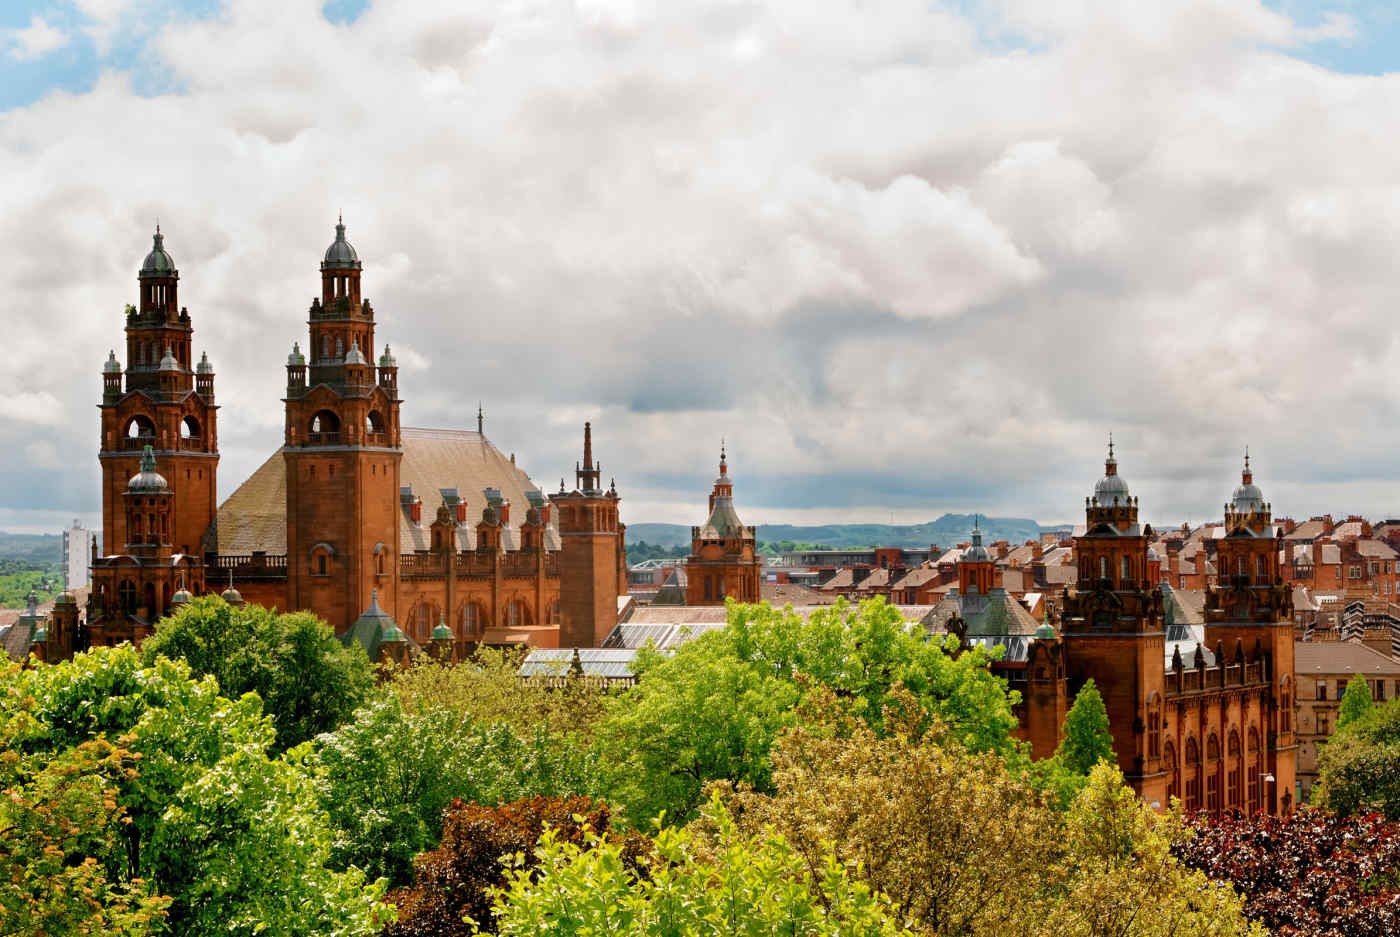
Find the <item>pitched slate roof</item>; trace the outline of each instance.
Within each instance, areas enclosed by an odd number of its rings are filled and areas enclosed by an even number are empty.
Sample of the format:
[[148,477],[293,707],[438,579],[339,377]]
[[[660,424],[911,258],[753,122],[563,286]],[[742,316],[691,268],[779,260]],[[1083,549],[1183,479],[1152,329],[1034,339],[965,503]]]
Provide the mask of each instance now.
[[1334,641],[1312,642],[1294,641],[1294,668],[1296,674],[1362,674],[1366,676],[1391,675],[1400,674],[1400,662],[1359,642],[1353,641]]
[[[544,497],[528,476],[482,434],[473,431],[428,429],[404,427],[401,432],[403,447],[400,484],[422,500],[422,523],[415,525],[406,509],[399,510],[401,551],[407,553],[430,548],[430,525],[444,499],[443,490],[455,489],[459,498],[466,502],[466,523],[458,528],[459,549],[474,549],[477,525],[487,504],[485,489],[497,489],[510,504],[510,527],[503,532],[502,543],[508,550],[518,545],[518,529],[530,507],[530,494],[537,499]],[[206,537],[206,548],[225,554],[246,554],[259,550],[274,554],[286,553],[286,485],[284,456],[279,449],[220,506],[215,521]],[[559,549],[558,535],[553,523],[546,537],[546,548]]]
[[1298,524],[1294,531],[1286,534],[1284,539],[1292,541],[1305,540],[1312,540],[1325,534],[1326,530],[1325,522],[1319,519],[1315,519]]

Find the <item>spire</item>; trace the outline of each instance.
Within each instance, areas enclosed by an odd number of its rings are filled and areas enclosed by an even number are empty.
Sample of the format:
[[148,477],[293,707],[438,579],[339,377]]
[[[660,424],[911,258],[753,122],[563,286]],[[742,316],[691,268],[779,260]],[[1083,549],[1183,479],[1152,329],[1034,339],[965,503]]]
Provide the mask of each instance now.
[[1242,473],[1242,483],[1246,485],[1252,484],[1252,472],[1250,464],[1250,458],[1247,444],[1245,448],[1244,465]]
[[720,475],[727,475],[727,466],[726,445],[724,437],[722,437],[721,450],[721,456],[719,466]]
[[478,430],[478,434],[484,434],[484,411],[481,402],[479,401],[477,418]]
[[1105,464],[1105,475],[1117,475],[1117,463],[1114,452],[1114,447],[1112,434],[1110,431],[1108,445],[1108,452]]
[[594,463],[593,458],[591,436],[591,422],[585,422],[583,461],[580,467],[576,467],[576,482],[579,489],[584,492],[596,492],[600,490],[600,465]]

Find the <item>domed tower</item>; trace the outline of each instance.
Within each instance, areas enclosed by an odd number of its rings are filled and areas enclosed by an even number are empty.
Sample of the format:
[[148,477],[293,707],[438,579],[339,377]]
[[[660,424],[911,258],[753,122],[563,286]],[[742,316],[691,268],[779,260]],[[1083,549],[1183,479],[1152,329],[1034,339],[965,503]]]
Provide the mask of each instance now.
[[122,502],[127,480],[138,471],[143,449],[150,446],[164,467],[172,495],[170,542],[175,553],[198,555],[216,509],[218,452],[213,368],[206,356],[196,365],[192,357],[192,324],[188,310],[178,304],[178,271],[157,226],[153,245],[138,273],[140,306],[128,306],[126,321],[126,372],[113,350],[104,365],[99,462],[102,466],[104,555],[119,552],[128,538]]
[[[1254,479],[1247,450],[1240,484],[1224,506],[1225,536],[1217,542],[1218,585],[1207,589],[1204,613],[1206,647],[1221,649],[1229,662],[1247,653],[1250,660],[1264,654],[1272,690],[1262,715],[1262,756],[1250,750],[1248,758],[1262,757],[1265,770],[1274,775],[1277,783],[1263,786],[1264,808],[1276,813],[1281,792],[1292,792],[1296,773],[1296,743],[1291,716],[1294,704],[1294,640],[1292,590],[1280,577],[1279,556],[1284,547],[1281,530],[1272,525],[1271,508]],[[1252,791],[1254,773],[1245,778]]]
[[[375,374],[375,310],[361,295],[361,262],[341,219],[320,265],[322,291],[309,307],[307,356],[295,344],[286,364],[285,435],[288,601],[291,608],[320,610],[339,633],[349,628],[375,592],[391,615],[397,603],[400,543],[398,510],[401,446],[396,364],[386,348]],[[375,551],[385,551],[393,560],[379,567]]]
[[733,504],[733,483],[728,473],[726,451],[722,444],[719,472],[709,499],[709,517],[702,527],[692,527],[692,551],[687,560],[687,605],[721,605],[730,597],[741,602],[758,602],[760,597],[760,561],[756,549],[756,528],[742,525]]
[[1085,531],[1074,539],[1079,574],[1076,589],[1061,596],[1061,635],[1068,694],[1071,698],[1088,679],[1094,679],[1107,708],[1117,761],[1129,784],[1150,802],[1166,803],[1166,776],[1162,769],[1160,752],[1146,729],[1159,719],[1165,685],[1165,639],[1161,591],[1148,585],[1147,546],[1153,531],[1139,524],[1138,501],[1119,472],[1111,438],[1104,474],[1085,503]]
[[959,581],[959,591],[964,595],[975,594],[988,595],[993,587],[994,577],[994,561],[990,553],[982,543],[982,535],[979,522],[975,520],[971,544],[959,559],[957,566]]

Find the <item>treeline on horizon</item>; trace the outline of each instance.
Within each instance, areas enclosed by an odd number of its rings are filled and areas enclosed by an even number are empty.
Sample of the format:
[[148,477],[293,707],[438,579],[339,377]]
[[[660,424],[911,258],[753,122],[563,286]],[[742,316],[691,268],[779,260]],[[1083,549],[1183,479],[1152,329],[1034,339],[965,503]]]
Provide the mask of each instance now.
[[1390,935],[1400,903],[1400,701],[1372,707],[1363,681],[1348,690],[1338,735],[1323,755],[1322,806],[1288,819],[1155,814],[1127,787],[1114,764],[1104,704],[1091,682],[1076,695],[1058,752],[1037,762],[1013,736],[1017,695],[989,670],[987,652],[913,634],[883,600],[824,608],[807,619],[766,606],[729,605],[729,624],[667,654],[639,653],[636,685],[615,689],[579,678],[520,679],[519,653],[484,649],[468,661],[379,669],[311,613],[286,614],[203,596],[162,622],[141,647],[97,648],[68,662],[0,668],[0,934],[64,935],[439,935],[498,934],[1104,935]]

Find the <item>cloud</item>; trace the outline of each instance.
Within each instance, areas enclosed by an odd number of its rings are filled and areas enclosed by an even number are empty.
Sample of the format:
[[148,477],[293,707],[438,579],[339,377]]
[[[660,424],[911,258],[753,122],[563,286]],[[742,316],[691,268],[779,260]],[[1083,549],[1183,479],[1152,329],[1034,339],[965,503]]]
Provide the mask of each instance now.
[[406,425],[472,427],[480,399],[492,439],[549,487],[577,459],[582,421],[594,420],[595,445],[639,520],[700,520],[720,436],[727,436],[744,515],[771,521],[872,508],[910,517],[976,510],[1070,522],[1099,474],[1106,432],[1115,431],[1122,470],[1154,523],[1213,517],[1235,483],[1241,447],[1249,442],[1260,482],[1280,513],[1399,513],[1385,428],[1398,416],[1388,377],[1400,364],[1391,321],[1400,298],[1400,178],[1385,129],[1400,100],[1400,79],[1335,74],[1295,57],[1299,46],[1343,34],[1340,19],[1306,27],[1265,4],[1210,0],[1116,4],[996,2],[966,13],[917,1],[796,3],[431,4],[378,0],[347,26],[328,23],[312,0],[229,0],[210,18],[151,13],[164,5],[82,1],[89,28],[145,42],[139,59],[167,79],[157,95],[123,70],[106,70],[92,89],[0,114],[0,248],[9,259],[8,397],[0,397],[0,445],[23,454],[41,424],[62,468],[42,449],[0,468],[0,498],[90,512],[97,502],[95,403],[108,347],[124,360],[121,316],[158,215],[181,274],[181,297],[217,370],[223,491],[227,495],[280,444],[285,354],[299,340],[338,210],[365,264],[365,292],[400,363]]
[[33,15],[27,27],[9,31],[11,46],[9,52],[11,58],[18,61],[33,61],[67,45],[71,37],[62,30],[51,25],[39,15]]

